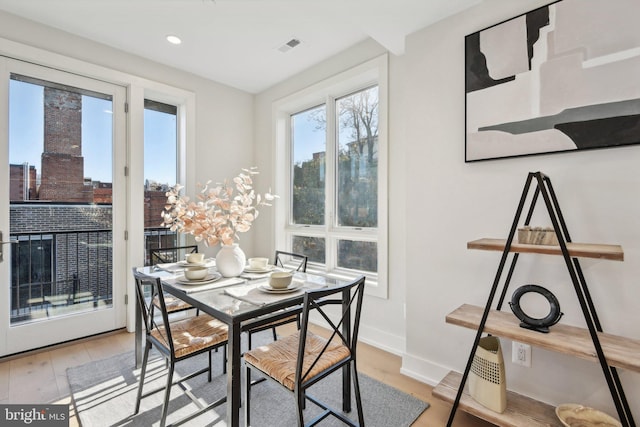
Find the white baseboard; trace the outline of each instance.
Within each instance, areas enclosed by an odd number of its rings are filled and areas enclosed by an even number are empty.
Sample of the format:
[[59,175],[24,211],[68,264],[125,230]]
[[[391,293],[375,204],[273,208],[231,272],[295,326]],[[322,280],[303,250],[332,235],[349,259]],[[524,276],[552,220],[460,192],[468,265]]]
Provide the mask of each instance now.
[[363,342],[385,351],[396,355],[402,357],[404,356],[405,343],[406,343],[404,336],[394,335],[384,331],[366,326],[361,324],[358,339]]
[[408,354],[404,354],[402,360],[401,373],[426,384],[433,386],[437,385],[450,371],[450,368],[442,366],[421,358]]

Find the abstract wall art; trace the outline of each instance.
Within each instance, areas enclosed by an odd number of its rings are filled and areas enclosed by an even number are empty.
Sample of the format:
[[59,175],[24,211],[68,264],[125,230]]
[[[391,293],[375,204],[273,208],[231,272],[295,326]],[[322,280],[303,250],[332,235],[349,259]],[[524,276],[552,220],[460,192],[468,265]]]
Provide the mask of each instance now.
[[638,28],[640,0],[561,0],[466,36],[465,41],[465,88],[466,123],[465,162],[520,156],[622,146],[640,143],[640,32]]

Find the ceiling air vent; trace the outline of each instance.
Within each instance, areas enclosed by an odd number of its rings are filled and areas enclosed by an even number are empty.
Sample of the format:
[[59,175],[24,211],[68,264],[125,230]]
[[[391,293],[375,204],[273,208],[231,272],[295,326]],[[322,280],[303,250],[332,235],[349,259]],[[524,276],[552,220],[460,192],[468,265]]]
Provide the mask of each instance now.
[[297,39],[293,38],[278,48],[279,51],[284,53],[299,45],[301,42]]

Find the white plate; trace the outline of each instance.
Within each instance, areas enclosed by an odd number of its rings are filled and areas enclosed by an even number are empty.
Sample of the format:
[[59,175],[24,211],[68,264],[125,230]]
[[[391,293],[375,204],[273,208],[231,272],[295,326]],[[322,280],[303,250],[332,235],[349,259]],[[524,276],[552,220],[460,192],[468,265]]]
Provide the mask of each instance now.
[[258,288],[259,289],[264,292],[271,293],[275,293],[277,294],[294,292],[302,287],[302,283],[295,283],[295,282],[291,284],[286,288],[282,289],[275,289],[270,286],[271,285],[265,284],[259,285]]
[[185,278],[177,279],[176,282],[177,283],[185,285],[198,285],[211,283],[215,281],[220,279],[222,277],[220,273],[215,272],[213,273],[209,273],[204,279],[198,280],[189,280]]
[[267,273],[272,271],[276,268],[275,267],[274,265],[269,265],[265,268],[254,268],[248,267],[250,266],[245,267],[244,271],[248,273]]
[[181,266],[187,267],[188,266],[204,266],[206,263],[206,261],[200,262],[195,262],[191,263],[186,261],[187,260],[182,260],[184,261],[179,261],[177,264]]

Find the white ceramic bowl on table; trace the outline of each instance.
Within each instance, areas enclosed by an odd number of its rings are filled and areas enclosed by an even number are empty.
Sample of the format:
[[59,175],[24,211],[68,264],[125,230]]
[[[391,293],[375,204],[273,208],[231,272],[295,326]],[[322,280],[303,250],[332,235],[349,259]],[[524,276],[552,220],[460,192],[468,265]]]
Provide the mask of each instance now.
[[268,264],[268,258],[264,257],[253,257],[255,258],[250,258],[248,259],[249,267],[252,269],[258,270],[262,269],[266,269]]
[[185,260],[186,258],[187,263],[202,263],[204,260],[204,253],[190,253],[185,255]]
[[208,268],[203,266],[193,266],[185,268],[184,275],[186,279],[191,280],[201,280],[206,277],[208,272]]
[[293,276],[293,272],[275,272],[270,275],[269,285],[274,289],[285,289],[291,284]]

